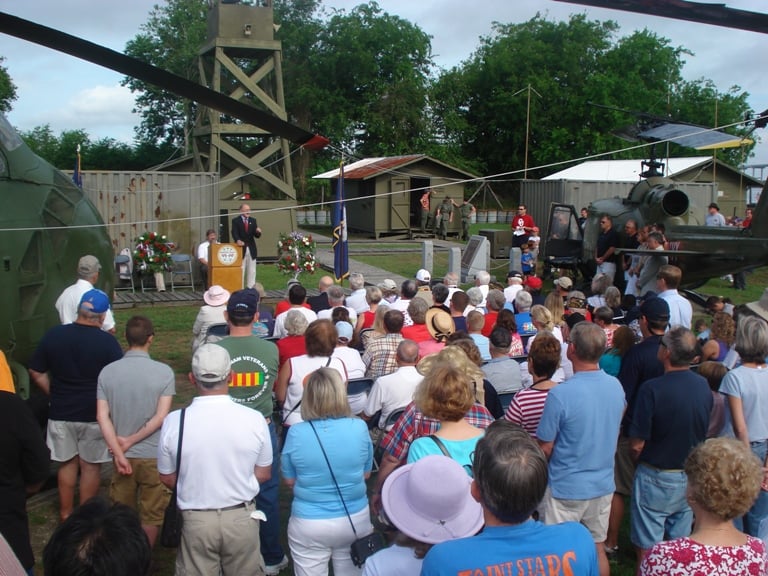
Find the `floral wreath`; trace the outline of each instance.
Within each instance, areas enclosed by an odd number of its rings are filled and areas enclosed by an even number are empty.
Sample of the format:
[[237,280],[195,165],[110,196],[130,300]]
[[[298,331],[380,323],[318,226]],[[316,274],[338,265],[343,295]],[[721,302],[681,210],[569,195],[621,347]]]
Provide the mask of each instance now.
[[172,259],[171,254],[171,250],[175,247],[174,243],[169,241],[166,236],[153,232],[145,232],[136,239],[136,246],[133,252],[133,260],[135,269],[139,271],[139,273],[148,271],[154,273],[162,272],[171,268]]
[[299,232],[294,231],[289,234],[280,234],[277,245],[279,252],[278,260],[276,263],[277,269],[284,274],[292,274],[296,277],[303,272],[313,274],[316,268],[316,261],[315,256],[316,244],[311,235],[306,236]]

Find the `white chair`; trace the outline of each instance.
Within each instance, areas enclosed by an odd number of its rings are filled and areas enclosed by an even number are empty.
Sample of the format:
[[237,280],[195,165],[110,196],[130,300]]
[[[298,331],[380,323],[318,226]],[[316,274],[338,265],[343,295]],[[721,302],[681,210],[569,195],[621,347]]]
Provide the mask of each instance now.
[[132,260],[130,256],[121,253],[114,258],[115,275],[116,277],[115,291],[124,290],[130,290],[135,293],[135,287],[132,269]]

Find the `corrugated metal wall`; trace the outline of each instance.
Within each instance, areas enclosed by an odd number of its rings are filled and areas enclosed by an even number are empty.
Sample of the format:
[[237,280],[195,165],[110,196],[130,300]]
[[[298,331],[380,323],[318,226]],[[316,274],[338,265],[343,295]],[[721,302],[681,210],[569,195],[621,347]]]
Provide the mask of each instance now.
[[[533,180],[526,180],[521,182],[521,203],[525,204],[537,225],[546,227],[549,216],[550,204],[555,203],[571,204],[575,206],[577,211],[582,207],[588,207],[590,203],[597,200],[618,197],[622,199],[627,198],[630,191],[636,183],[630,182],[551,180],[547,181]],[[695,207],[693,212],[702,222],[706,214],[706,206],[717,198],[717,184],[707,183],[675,182],[676,186],[687,194]]]
[[218,175],[214,173],[134,172],[115,172],[83,171],[83,190],[97,208],[106,224],[116,254],[124,248],[133,248],[137,237],[145,231],[154,231],[164,234],[177,245],[177,253],[193,254],[198,243],[204,240],[206,230],[212,228],[217,229],[218,211]]

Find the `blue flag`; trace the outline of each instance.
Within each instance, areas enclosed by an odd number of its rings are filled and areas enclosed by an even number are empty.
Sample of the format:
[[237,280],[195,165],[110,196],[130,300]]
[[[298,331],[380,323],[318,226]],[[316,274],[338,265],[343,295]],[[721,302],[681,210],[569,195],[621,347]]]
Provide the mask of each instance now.
[[340,167],[333,213],[333,240],[332,244],[334,251],[334,270],[336,282],[340,282],[349,276],[348,240],[347,235],[346,211],[344,203],[344,169],[342,160]]
[[80,145],[78,144],[77,148],[77,152],[72,180],[73,180],[74,184],[80,188],[82,188],[82,178],[80,162]]

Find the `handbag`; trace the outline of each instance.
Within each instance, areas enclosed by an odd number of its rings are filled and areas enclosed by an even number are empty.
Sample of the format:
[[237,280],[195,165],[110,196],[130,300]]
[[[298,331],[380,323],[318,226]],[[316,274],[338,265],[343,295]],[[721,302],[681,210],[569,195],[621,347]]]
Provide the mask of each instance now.
[[176,479],[171,498],[165,510],[160,536],[160,543],[163,547],[172,548],[177,548],[181,542],[183,519],[181,511],[178,507],[177,496],[178,477],[180,468],[185,412],[185,407],[181,412],[179,428],[179,436],[177,449],[176,466]]
[[324,457],[328,466],[332,479],[339,495],[347,517],[355,537],[355,539],[350,548],[350,555],[353,562],[356,567],[362,567],[369,556],[387,547],[386,541],[381,533],[375,531],[365,537],[359,538],[347,508],[346,504],[327,455],[313,422],[308,421],[317,439]]

